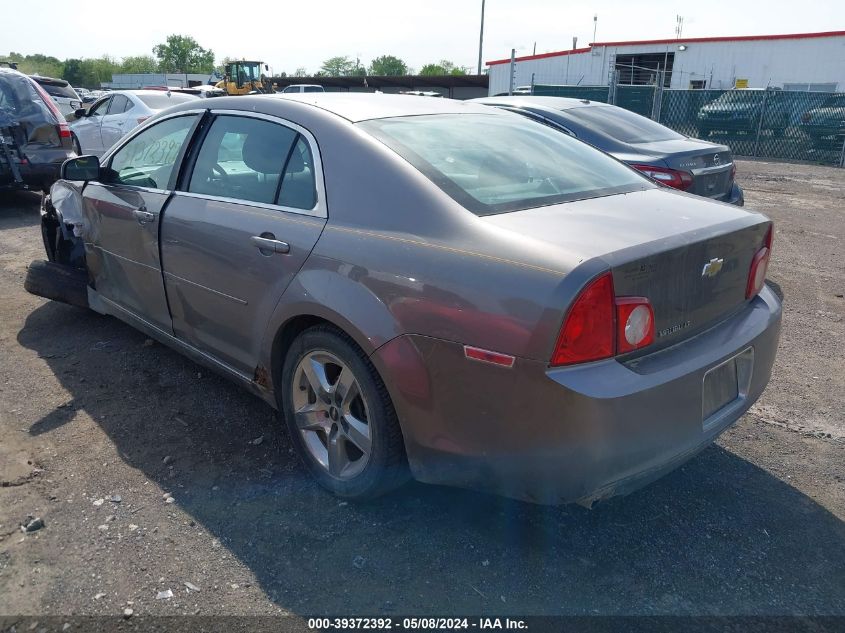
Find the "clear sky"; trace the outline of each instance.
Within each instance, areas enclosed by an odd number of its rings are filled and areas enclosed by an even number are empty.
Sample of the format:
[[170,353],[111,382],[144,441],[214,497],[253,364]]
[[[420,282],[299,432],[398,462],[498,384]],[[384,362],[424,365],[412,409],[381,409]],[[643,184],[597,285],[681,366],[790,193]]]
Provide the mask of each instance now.
[[[481,0],[255,0],[243,2],[156,0],[122,3],[41,0],[15,4],[15,20],[22,28],[12,28],[9,19],[0,27],[0,52],[41,53],[63,58],[151,54],[152,47],[173,33],[192,35],[203,47],[213,49],[218,63],[224,56],[265,60],[276,73],[304,67],[313,73],[329,56],[346,55],[368,64],[373,57],[384,54],[397,55],[413,68],[443,59],[474,69],[477,63]],[[484,61],[508,57],[513,47],[519,55],[532,54],[535,42],[537,53],[570,48],[575,35],[581,48],[593,40],[593,15],[598,15],[597,41],[673,38],[676,14],[684,15],[684,37],[767,34],[845,30],[845,0],[758,0],[667,1],[663,0],[593,0],[575,3],[562,0],[486,0]]]

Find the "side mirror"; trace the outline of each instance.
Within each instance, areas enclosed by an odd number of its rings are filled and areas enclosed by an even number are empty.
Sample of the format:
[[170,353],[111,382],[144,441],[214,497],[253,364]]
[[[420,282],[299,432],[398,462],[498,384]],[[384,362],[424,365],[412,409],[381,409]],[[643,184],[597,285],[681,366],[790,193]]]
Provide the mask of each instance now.
[[85,117],[87,113],[85,109],[83,108],[78,108],[74,111],[74,115],[77,119]]
[[63,179],[73,181],[83,181],[85,182],[98,179],[100,175],[100,165],[99,158],[95,156],[82,156],[65,160],[61,167],[60,176]]

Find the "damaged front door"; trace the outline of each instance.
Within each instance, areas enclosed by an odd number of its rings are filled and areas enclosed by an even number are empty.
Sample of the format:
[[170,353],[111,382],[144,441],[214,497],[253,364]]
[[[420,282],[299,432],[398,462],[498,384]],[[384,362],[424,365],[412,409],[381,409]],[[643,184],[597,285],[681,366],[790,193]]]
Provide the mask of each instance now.
[[88,226],[86,238],[86,257],[89,270],[94,280],[96,293],[111,307],[125,311],[168,333],[172,333],[171,321],[164,290],[159,252],[159,221],[169,199],[186,143],[199,117],[196,113],[166,119],[144,130],[115,152],[107,163],[101,183],[89,183],[85,190],[85,213]]

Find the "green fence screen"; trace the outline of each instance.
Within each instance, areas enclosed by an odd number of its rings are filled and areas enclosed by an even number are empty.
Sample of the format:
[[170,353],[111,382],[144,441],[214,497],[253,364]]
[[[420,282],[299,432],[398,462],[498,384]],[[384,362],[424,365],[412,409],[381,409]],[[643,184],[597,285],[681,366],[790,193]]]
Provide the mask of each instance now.
[[657,121],[685,135],[709,140],[730,146],[734,154],[741,156],[807,161],[842,166],[845,159],[845,93],[836,93],[772,90],[661,90],[653,86],[616,86],[612,93],[607,87],[535,85],[535,95],[562,96],[610,102]]

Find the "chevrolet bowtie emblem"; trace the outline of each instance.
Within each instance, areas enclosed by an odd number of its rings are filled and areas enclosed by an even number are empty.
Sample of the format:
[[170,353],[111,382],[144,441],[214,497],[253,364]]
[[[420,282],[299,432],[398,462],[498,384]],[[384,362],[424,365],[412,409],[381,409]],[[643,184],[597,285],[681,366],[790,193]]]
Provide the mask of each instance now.
[[703,266],[702,273],[702,277],[706,277],[711,278],[716,276],[720,272],[722,268],[724,263],[724,259],[720,258],[713,258],[707,263]]

